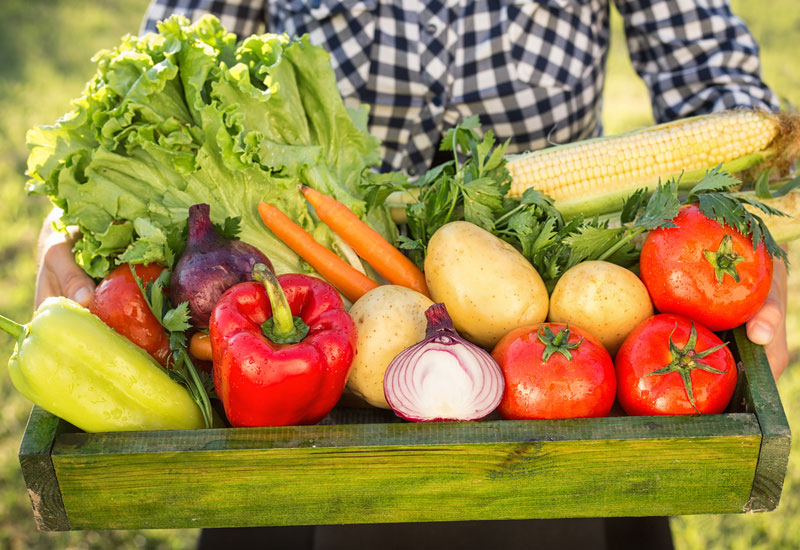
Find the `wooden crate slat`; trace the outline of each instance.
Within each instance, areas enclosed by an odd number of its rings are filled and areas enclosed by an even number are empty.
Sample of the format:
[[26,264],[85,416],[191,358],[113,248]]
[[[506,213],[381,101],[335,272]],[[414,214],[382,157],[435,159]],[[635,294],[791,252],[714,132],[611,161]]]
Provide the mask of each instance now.
[[745,327],[738,327],[734,332],[735,343],[747,382],[744,387],[748,408],[756,414],[762,434],[762,442],[750,500],[746,511],[754,512],[775,510],[779,503],[789,458],[791,443],[791,432],[769,364],[762,346],[751,343],[747,337]]
[[703,417],[615,418],[560,421],[508,421],[444,424],[366,424],[178,432],[139,432],[108,434],[62,434],[53,448],[53,461],[62,486],[71,526],[76,529],[352,523],[666,514],[741,511],[748,501],[761,437],[757,421],[752,414],[732,414]]
[[61,492],[50,454],[55,437],[66,429],[67,423],[35,405],[31,411],[18,454],[21,468],[33,509],[33,516],[39,530],[69,530],[70,526],[64,506]]

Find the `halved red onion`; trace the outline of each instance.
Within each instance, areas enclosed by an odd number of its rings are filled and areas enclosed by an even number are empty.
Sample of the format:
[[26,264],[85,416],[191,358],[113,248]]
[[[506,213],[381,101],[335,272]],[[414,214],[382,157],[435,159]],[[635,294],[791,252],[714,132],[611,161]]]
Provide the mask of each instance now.
[[485,350],[467,341],[458,335],[443,303],[438,303],[430,307],[425,313],[428,323],[425,339],[401,352],[388,365],[384,378],[384,394],[389,405],[398,416],[411,421],[477,420],[488,415],[496,409],[502,399],[505,383],[499,364]]

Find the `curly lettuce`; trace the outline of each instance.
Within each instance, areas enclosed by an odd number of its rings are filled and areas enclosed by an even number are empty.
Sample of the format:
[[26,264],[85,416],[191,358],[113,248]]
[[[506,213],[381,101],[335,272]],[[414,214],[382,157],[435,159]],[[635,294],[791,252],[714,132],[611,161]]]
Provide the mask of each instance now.
[[76,260],[92,277],[101,278],[119,262],[171,264],[170,238],[185,227],[189,205],[208,202],[216,224],[229,217],[241,217],[239,238],[268,254],[277,272],[312,272],[311,268],[263,226],[256,210],[259,200],[276,205],[328,247],[337,250],[334,235],[313,214],[297,188],[303,183],[337,198],[389,239],[396,240],[396,229],[383,206],[367,207],[363,187],[369,171],[379,163],[379,142],[366,131],[367,109],[347,110],[338,91],[328,52],[301,38],[272,34],[253,35],[240,41],[210,15],[193,24],[180,15],[159,23],[158,33],[124,37],[118,46],[95,54],[97,70],[80,97],[72,102],[74,109],[53,125],[31,129],[27,136],[30,152],[28,162],[29,192],[48,196],[63,211],[62,226],[78,225],[83,236],[75,245]]

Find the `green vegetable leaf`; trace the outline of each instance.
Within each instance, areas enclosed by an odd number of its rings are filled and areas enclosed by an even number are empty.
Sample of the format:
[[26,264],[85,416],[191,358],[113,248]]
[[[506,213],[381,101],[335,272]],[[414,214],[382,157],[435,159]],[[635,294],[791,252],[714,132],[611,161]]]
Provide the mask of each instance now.
[[64,210],[62,225],[78,225],[84,237],[75,244],[75,259],[92,277],[101,278],[115,265],[125,262],[172,265],[183,249],[182,234],[190,205],[209,203],[220,232],[253,245],[269,257],[278,273],[311,271],[310,267],[262,225],[256,206],[261,201],[271,202],[329,247],[333,241],[332,231],[315,219],[297,187],[301,182],[338,199],[393,243],[398,233],[385,206],[376,200],[366,205],[365,179],[380,162],[378,140],[368,134],[366,108],[346,108],[338,89],[328,53],[305,38],[266,33],[239,40],[210,15],[191,24],[187,18],[174,16],[158,24],[158,35],[124,37],[119,44],[95,55],[96,72],[74,103],[75,110],[52,125],[29,130],[28,190],[47,196]]
[[620,216],[620,222],[623,224],[628,224],[634,221],[641,210],[645,207],[647,198],[646,193],[646,189],[641,188],[636,190],[633,194],[624,201]]
[[712,192],[728,191],[733,187],[740,185],[741,181],[735,178],[722,170],[720,165],[706,173],[706,174],[690,191],[688,201],[692,202],[701,194]]
[[[730,189],[740,184],[739,180],[732,177],[717,168],[709,172],[690,192],[688,200],[697,203],[700,211],[709,218],[735,229],[752,240],[754,251],[760,242],[764,243],[769,254],[788,263],[788,258],[786,253],[773,238],[763,218],[747,209],[745,205],[756,211],[775,216],[785,216],[786,214],[770,206],[749,197],[732,193]],[[763,185],[761,191],[764,192]]]
[[648,200],[644,209],[635,220],[634,226],[641,229],[650,230],[667,227],[674,227],[673,220],[680,210],[681,204],[677,194],[677,181],[671,180],[664,184],[660,183]]
[[191,328],[190,320],[191,316],[189,311],[188,302],[182,302],[176,307],[167,311],[163,317],[163,325],[170,333],[179,332],[183,332]]
[[226,217],[222,224],[212,224],[215,230],[223,237],[230,240],[236,240],[241,230],[241,224],[242,216],[236,216],[234,217]]
[[565,243],[572,249],[573,259],[577,262],[583,261],[589,259],[596,259],[613,245],[618,242],[620,237],[626,230],[623,228],[608,229],[610,228],[588,225],[583,225],[564,239]]

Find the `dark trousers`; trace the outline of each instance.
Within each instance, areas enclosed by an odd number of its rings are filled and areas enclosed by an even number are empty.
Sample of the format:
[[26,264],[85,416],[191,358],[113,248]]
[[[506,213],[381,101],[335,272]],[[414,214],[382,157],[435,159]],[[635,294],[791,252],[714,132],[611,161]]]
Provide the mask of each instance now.
[[201,534],[198,550],[232,549],[372,550],[417,550],[476,549],[487,550],[495,548],[549,550],[674,550],[668,519],[663,517],[640,518],[603,518],[534,520],[450,522],[320,526],[206,529]]

